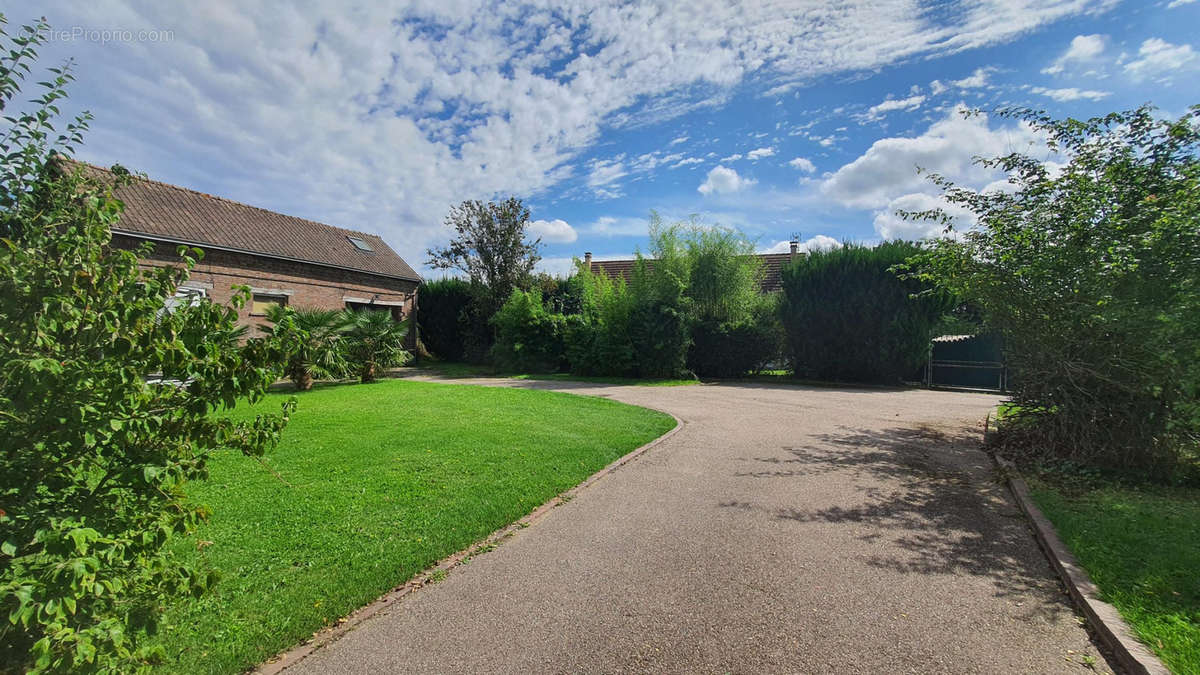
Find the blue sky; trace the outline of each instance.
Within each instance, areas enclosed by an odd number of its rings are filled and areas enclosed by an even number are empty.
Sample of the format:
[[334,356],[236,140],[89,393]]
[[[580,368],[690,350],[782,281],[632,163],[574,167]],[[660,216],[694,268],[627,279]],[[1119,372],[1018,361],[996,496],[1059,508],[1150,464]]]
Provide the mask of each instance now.
[[517,194],[531,206],[548,271],[566,272],[572,256],[625,257],[646,244],[648,213],[738,227],[757,241],[761,250],[779,250],[797,232],[806,246],[935,234],[928,227],[896,219],[895,210],[937,206],[936,191],[915,172],[919,165],[977,189],[995,186],[998,177],[972,165],[971,158],[1018,150],[1040,152],[1036,133],[992,114],[964,119],[961,109],[1022,105],[1080,118],[1150,102],[1175,117],[1200,100],[1200,0],[928,0],[738,3],[625,3],[519,4],[437,0],[355,6],[335,1],[298,3],[268,10],[249,3],[52,2],[7,10],[13,24],[44,14],[57,32],[44,52],[46,65],[73,56],[77,62],[71,105],[96,115],[80,157],[104,165],[119,162],[154,178],[294,215],[380,234],[423,273],[426,249],[449,239],[442,221],[452,203]]

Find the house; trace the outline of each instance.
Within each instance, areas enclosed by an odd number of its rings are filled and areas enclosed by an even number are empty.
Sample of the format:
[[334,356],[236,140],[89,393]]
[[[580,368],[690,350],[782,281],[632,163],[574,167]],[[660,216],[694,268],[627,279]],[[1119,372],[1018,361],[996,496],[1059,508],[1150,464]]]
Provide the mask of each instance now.
[[[133,249],[145,242],[154,243],[153,252],[141,262],[149,267],[179,264],[178,247],[184,244],[202,249],[205,253],[180,291],[179,296],[206,296],[221,304],[229,304],[235,284],[249,286],[252,300],[239,310],[239,323],[257,329],[271,304],[328,309],[387,310],[399,321],[415,312],[420,276],[378,236],[290,216],[162,182],[136,178],[132,184],[115,189],[115,196],[125,204],[125,211],[113,231],[113,245]],[[113,180],[108,170],[89,165],[82,166],[102,180]],[[415,331],[410,331],[410,340],[415,340]]]
[[[760,287],[763,294],[782,290],[781,271],[784,267],[798,256],[804,255],[799,250],[799,243],[796,239],[790,242],[790,251],[786,253],[758,254],[754,256],[762,262],[763,276]],[[599,261],[593,261],[591,252],[586,252],[584,256],[584,262],[592,273],[603,273],[611,279],[622,278],[627,284],[631,280],[633,272],[636,266],[636,259],[630,259]],[[653,259],[646,259],[648,266],[653,267]]]

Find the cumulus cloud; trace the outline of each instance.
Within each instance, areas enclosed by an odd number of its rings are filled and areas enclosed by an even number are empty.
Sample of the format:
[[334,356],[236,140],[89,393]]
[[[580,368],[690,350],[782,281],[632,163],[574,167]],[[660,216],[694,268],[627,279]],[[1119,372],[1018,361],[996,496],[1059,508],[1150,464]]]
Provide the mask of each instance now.
[[[812,237],[799,243],[798,250],[804,252],[819,250],[829,250],[841,247],[842,243],[836,239],[828,236],[819,234]],[[768,247],[759,249],[757,253],[772,254],[790,252],[791,240],[781,240]]]
[[930,82],[930,88],[932,96],[937,96],[946,91],[949,88],[939,80],[934,80]]
[[976,69],[970,76],[957,80],[950,81],[952,85],[964,89],[988,87],[990,75],[996,70],[994,67],[982,67]]
[[964,184],[981,185],[996,179],[996,173],[977,165],[973,160],[976,156],[993,157],[1015,151],[1026,151],[1037,141],[1036,135],[1025,124],[991,129],[987,115],[963,116],[964,108],[960,105],[917,137],[890,137],[876,140],[864,154],[840,168],[821,185],[821,192],[841,205],[853,208],[882,208],[898,195],[932,189],[927,178],[918,174],[917,167],[938,173]]
[[739,175],[736,170],[722,166],[718,166],[709,171],[705,181],[696,189],[702,194],[720,194],[737,192],[750,185],[755,184],[754,180],[745,178]]
[[536,220],[529,223],[527,227],[527,231],[531,237],[539,238],[545,243],[574,243],[578,238],[578,233],[566,221],[559,219],[553,220]]
[[1100,57],[1106,48],[1106,36],[1099,34],[1075,36],[1066,50],[1049,66],[1040,71],[1045,74],[1059,74],[1072,64],[1084,63],[1093,61]]
[[1136,79],[1169,75],[1181,71],[1195,69],[1200,63],[1196,53],[1189,44],[1176,45],[1157,38],[1151,38],[1144,41],[1138,51],[1137,58],[1123,65],[1125,72]]
[[450,203],[507,194],[538,196],[574,178],[600,197],[619,194],[624,162],[593,166],[581,162],[608,128],[670,119],[698,108],[719,105],[752,77],[759,88],[787,89],[824,76],[872,71],[888,65],[1006,43],[1054,21],[1108,6],[1108,0],[1052,0],[1015,6],[1008,0],[978,0],[948,16],[914,13],[908,2],[817,5],[804,13],[770,2],[732,3],[697,12],[688,4],[634,5],[597,0],[560,6],[479,0],[370,3],[350,9],[332,0],[311,0],[281,8],[223,0],[194,4],[47,0],[37,8],[57,27],[85,26],[174,31],[172,41],[114,44],[61,41],[49,43],[42,56],[47,64],[72,55],[80,63],[68,113],[85,105],[97,116],[80,157],[104,165],[118,160],[153,176],[291,214],[381,234],[410,261],[449,235],[441,221]]
[[950,218],[956,232],[971,227],[977,222],[973,213],[957,205],[947,203],[940,197],[923,193],[909,193],[890,200],[886,208],[877,212],[872,222],[876,233],[883,239],[888,240],[892,239],[917,240],[940,237],[944,235],[944,224],[932,221],[905,219],[897,212],[923,212],[941,208]]
[[756,161],[762,158],[774,156],[776,153],[776,147],[764,147],[752,150],[747,153],[746,156],[749,160]]
[[848,208],[874,210],[874,227],[881,237],[918,239],[939,234],[938,226],[928,223],[906,221],[896,216],[896,210],[921,211],[942,205],[963,228],[975,223],[968,212],[941,202],[938,188],[917,171],[918,167],[940,174],[961,186],[978,190],[1006,189],[1003,173],[980,166],[972,160],[977,157],[993,157],[1015,152],[1030,152],[1042,147],[1044,140],[1025,123],[992,127],[986,115],[963,116],[964,108],[960,106],[916,137],[892,137],[878,140],[859,157],[840,168],[821,184],[820,192],[835,203]]
[[1033,93],[1045,96],[1060,102],[1066,102],[1084,99],[1094,101],[1098,101],[1111,95],[1111,92],[1073,88],[1062,88],[1052,89],[1038,86],[1029,90]]
[[1167,5],[1168,9],[1172,9],[1186,5],[1194,2],[1197,0],[1173,0]]
[[675,138],[670,141],[669,145],[674,146],[685,142],[690,139],[688,135],[684,135]]
[[867,120],[875,120],[880,119],[886,115],[886,113],[899,110],[912,111],[920,108],[927,98],[923,95],[915,95],[902,99],[888,99],[869,108],[865,116]]
[[797,169],[805,173],[811,173],[815,172],[816,168],[812,161],[803,157],[796,157],[788,162],[789,166]]

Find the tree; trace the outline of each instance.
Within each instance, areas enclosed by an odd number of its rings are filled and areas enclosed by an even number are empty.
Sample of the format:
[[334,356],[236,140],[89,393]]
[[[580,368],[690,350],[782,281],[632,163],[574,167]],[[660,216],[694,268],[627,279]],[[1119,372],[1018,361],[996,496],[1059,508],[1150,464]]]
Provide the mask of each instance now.
[[450,210],[445,222],[456,232],[447,247],[428,250],[428,265],[436,269],[453,269],[465,273],[471,284],[472,301],[460,318],[464,333],[464,350],[468,360],[478,362],[486,361],[496,337],[491,319],[515,289],[529,289],[533,269],[540,258],[538,252],[540,238],[527,243],[525,235],[530,213],[518,198],[511,197],[499,203],[467,200]]
[[310,308],[294,308],[282,305],[272,305],[267,312],[272,337],[279,341],[288,354],[285,373],[299,391],[311,390],[315,378],[340,378],[349,368],[343,353],[342,315],[341,311]]
[[783,269],[781,276],[784,294],[780,310],[790,359],[797,376],[840,381],[862,381],[895,384],[917,372],[926,359],[934,328],[954,305],[946,293],[929,291],[931,284],[899,276],[891,269],[920,252],[919,245],[895,240],[872,247],[850,244],[828,251],[810,251]]
[[[1020,428],[1032,434],[1031,448],[1061,458],[1159,474],[1175,471],[1188,456],[1194,464],[1200,431],[1200,242],[1200,105],[1177,120],[1158,119],[1149,105],[1138,109],[1086,120],[1057,120],[1027,108],[1001,111],[1002,116],[1019,119],[1044,136],[1059,165],[1051,165],[1023,153],[977,160],[982,165],[1007,172],[1012,190],[978,193],[933,175],[948,202],[967,208],[978,217],[978,227],[941,240],[913,261],[913,273],[946,288],[979,308],[986,323],[1003,335],[1010,367],[1015,370],[1012,393],[1021,415]],[[905,213],[906,217],[938,220],[952,230],[944,212]]]
[[[281,414],[238,423],[217,412],[244,400],[257,401],[278,374],[271,365],[280,356],[269,341],[254,338],[238,349],[237,312],[204,299],[175,305],[171,300],[201,252],[180,247],[180,266],[140,270],[138,253],[111,247],[111,229],[121,216],[122,204],[112,196],[113,185],[100,182],[55,156],[80,139],[87,117],[76,118],[60,136],[53,129],[71,72],[68,67],[53,71],[31,113],[7,112],[10,129],[0,140],[0,223],[0,490],[0,669],[39,672],[133,671],[159,658],[140,641],[153,628],[164,603],[178,595],[203,593],[213,579],[211,572],[176,556],[175,537],[191,532],[208,512],[186,498],[187,481],[205,477],[207,457],[222,448],[260,457],[277,439],[295,402],[285,403]],[[11,39],[0,21],[0,99],[6,108],[16,99],[47,25],[25,26]],[[125,169],[114,167],[117,182],[134,180]],[[234,304],[245,303],[249,290],[243,289]]]
[[491,311],[497,309],[511,294],[512,290],[527,288],[535,265],[540,259],[539,250],[540,238],[528,243],[524,234],[531,214],[518,198],[511,197],[499,203],[469,200],[452,209],[444,222],[457,233],[446,247],[427,250],[429,266],[438,269],[455,269],[465,273],[472,282],[486,289]]
[[407,335],[408,321],[395,322],[388,311],[366,309],[361,311],[346,309],[343,313],[343,330],[346,342],[346,352],[351,362],[357,370],[362,383],[374,382],[382,369],[402,365],[412,357],[404,348],[404,342]]

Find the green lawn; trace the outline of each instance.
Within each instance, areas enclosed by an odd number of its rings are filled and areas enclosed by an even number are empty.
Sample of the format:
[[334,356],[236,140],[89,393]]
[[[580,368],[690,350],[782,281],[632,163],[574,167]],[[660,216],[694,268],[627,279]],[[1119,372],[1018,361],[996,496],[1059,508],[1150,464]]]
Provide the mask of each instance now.
[[590,382],[607,384],[641,386],[684,386],[701,384],[698,379],[664,379],[585,376],[566,373],[511,373],[499,371],[495,366],[425,360],[417,368],[430,371],[443,377],[452,378],[503,377],[527,380],[545,380]]
[[1043,474],[1029,480],[1034,499],[1100,589],[1103,599],[1114,605],[1144,643],[1150,646],[1174,673],[1200,674],[1200,488],[1132,487],[1103,482],[1084,489],[1052,474]]
[[[250,668],[402,583],[440,559],[467,546],[520,517],[622,455],[670,430],[675,421],[668,415],[607,400],[557,393],[389,380],[374,384],[325,387],[300,395],[298,407],[280,445],[266,460],[279,477],[242,456],[219,456],[211,464],[211,479],[191,486],[192,495],[214,512],[196,540],[213,543],[195,553],[196,541],[189,541],[186,554],[201,556],[223,575],[212,594],[169,610],[159,640],[168,653],[170,671],[232,673]],[[258,407],[276,409],[284,395],[272,395]],[[255,413],[252,408],[235,411],[241,416]]]

